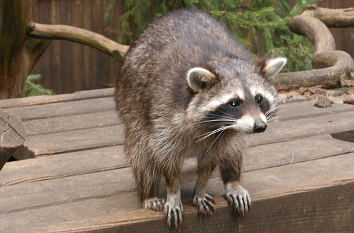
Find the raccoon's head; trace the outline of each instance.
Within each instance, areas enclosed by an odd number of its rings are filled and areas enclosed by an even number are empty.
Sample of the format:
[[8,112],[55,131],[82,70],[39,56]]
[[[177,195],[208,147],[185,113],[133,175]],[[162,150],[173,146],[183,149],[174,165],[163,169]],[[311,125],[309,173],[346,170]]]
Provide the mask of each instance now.
[[206,68],[196,67],[189,69],[186,76],[187,82],[189,86],[195,94],[187,109],[187,115],[188,119],[196,124],[207,125],[213,128],[215,133],[230,129],[242,132],[253,133],[258,133],[266,130],[268,122],[274,114],[278,103],[276,90],[267,79],[279,73],[286,63],[287,59],[280,57],[278,58],[268,59],[255,65],[246,62],[242,60],[235,60],[225,63],[215,62]]

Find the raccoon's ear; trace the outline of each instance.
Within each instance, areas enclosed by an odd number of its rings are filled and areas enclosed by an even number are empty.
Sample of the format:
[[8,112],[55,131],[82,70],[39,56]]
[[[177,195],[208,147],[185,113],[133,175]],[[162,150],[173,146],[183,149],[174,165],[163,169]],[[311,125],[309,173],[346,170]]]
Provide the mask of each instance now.
[[283,57],[278,57],[276,58],[266,59],[260,60],[262,61],[257,62],[257,67],[259,71],[260,74],[265,78],[269,78],[269,77],[277,75],[282,69],[285,65],[287,61],[287,59]]
[[190,69],[187,73],[187,77],[186,77],[188,85],[193,91],[198,92],[204,89],[206,89],[213,85],[213,84],[216,80],[216,76],[211,72],[208,70],[204,68],[199,67],[195,67]]

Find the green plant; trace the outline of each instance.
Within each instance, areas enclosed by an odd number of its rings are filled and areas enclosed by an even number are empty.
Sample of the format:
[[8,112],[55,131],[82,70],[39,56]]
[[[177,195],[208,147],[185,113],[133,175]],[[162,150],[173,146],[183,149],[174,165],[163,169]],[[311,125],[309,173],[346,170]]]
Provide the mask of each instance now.
[[[291,8],[286,0],[253,0],[248,4],[242,0],[173,0],[169,1],[163,0],[127,0],[125,3],[126,12],[119,18],[120,29],[118,39],[120,43],[131,44],[146,27],[153,17],[158,17],[172,10],[182,8],[197,8],[207,12],[223,23],[229,28],[233,35],[249,47],[254,57],[259,57],[267,55],[272,56],[286,56],[288,59],[288,63],[283,71],[287,72],[311,69],[311,65],[313,50],[313,45],[306,37],[294,34],[289,30],[288,23],[292,17],[301,13],[305,8],[307,4],[311,4],[316,2],[316,0],[300,0],[295,6]],[[116,0],[112,0],[106,15],[106,19],[108,20]]]
[[31,96],[46,95],[53,95],[55,94],[54,91],[44,88],[42,85],[38,84],[39,80],[40,80],[41,76],[40,74],[31,74],[26,78],[25,88],[27,96]]

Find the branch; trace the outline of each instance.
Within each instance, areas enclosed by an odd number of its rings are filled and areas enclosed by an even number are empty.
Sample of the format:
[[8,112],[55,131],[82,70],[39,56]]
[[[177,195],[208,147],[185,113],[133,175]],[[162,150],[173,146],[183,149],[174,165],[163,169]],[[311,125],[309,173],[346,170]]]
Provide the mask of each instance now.
[[315,17],[321,21],[329,27],[353,27],[354,25],[354,8],[332,9],[318,7],[317,5],[307,5],[307,10],[302,13],[302,15],[307,16]]
[[304,35],[310,39],[315,46],[315,55],[323,51],[331,50],[335,50],[335,41],[331,33],[327,27],[319,20],[313,17],[308,16],[304,15],[300,15],[294,17],[289,23],[289,28],[295,33]]
[[62,39],[71,41],[86,45],[97,49],[114,57],[118,55],[122,57],[124,56],[129,48],[130,46],[122,45],[114,41],[109,39],[104,36],[81,28],[65,25],[50,25],[42,24],[31,22],[29,30],[29,36],[35,37],[43,39]]
[[301,87],[322,86],[322,88],[335,88],[341,86],[341,84],[344,86],[354,85],[354,65],[353,60],[350,55],[342,51],[335,50],[331,51],[326,51],[321,53],[314,57],[314,61],[320,66],[327,66],[327,68],[313,69],[312,70],[295,72],[281,73],[276,77],[270,81],[275,85],[278,90],[287,90],[296,89]]
[[324,10],[329,10],[333,19],[340,15],[335,15],[343,12],[346,9],[339,9],[335,10],[315,7],[313,5],[310,12],[309,9],[300,15],[294,17],[289,23],[289,27],[293,32],[304,35],[310,39],[315,46],[315,50],[313,60],[313,65],[316,69],[305,71],[282,73],[270,80],[275,85],[278,90],[286,90],[295,89],[300,87],[321,86],[324,88],[333,88],[341,86],[349,86],[354,85],[354,60],[347,52],[335,50],[335,41],[330,31],[322,21],[313,17],[314,16],[321,15],[317,12],[324,12]]

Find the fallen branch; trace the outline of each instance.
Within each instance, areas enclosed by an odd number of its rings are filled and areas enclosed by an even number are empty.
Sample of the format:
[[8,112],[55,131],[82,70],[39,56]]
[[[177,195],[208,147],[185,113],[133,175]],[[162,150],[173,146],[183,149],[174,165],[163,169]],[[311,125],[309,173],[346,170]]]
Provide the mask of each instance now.
[[[285,73],[281,73],[270,81],[276,86],[278,90],[287,90],[296,89],[300,87],[321,86],[324,88],[334,88],[342,86],[354,86],[354,62],[352,57],[347,53],[343,51],[335,50],[335,41],[331,33],[325,24],[318,19],[314,18],[318,16],[321,20],[324,18],[320,15],[327,10],[332,14],[330,19],[334,19],[336,15],[342,13],[345,9],[332,10],[332,9],[319,8],[312,5],[310,9],[295,17],[289,22],[290,29],[295,33],[304,35],[310,39],[315,46],[315,49],[313,59],[313,65],[314,69],[306,71],[293,72]],[[340,16],[342,20],[344,18]],[[335,21],[329,21],[332,23]]]
[[67,40],[75,42],[89,46],[97,49],[114,57],[118,56],[123,57],[126,53],[130,46],[122,45],[114,41],[109,39],[104,36],[81,28],[65,25],[52,25],[42,24],[31,22],[29,29],[29,35],[33,37],[44,39],[60,39]]
[[325,8],[319,7],[316,5],[311,4],[307,6],[307,10],[302,14],[305,16],[310,16],[318,19],[328,26],[329,27],[354,27],[354,8],[332,9]]

